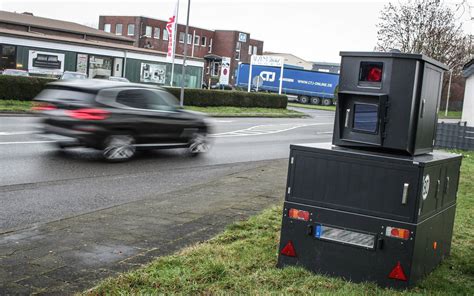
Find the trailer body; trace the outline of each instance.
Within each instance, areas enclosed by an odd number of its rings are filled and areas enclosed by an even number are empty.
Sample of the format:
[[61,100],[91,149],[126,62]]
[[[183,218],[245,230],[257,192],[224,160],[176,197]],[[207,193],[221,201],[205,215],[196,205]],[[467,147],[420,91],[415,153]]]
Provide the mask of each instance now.
[[[303,103],[313,103],[334,102],[336,88],[339,82],[339,74],[321,72],[292,68],[286,65],[283,70],[283,74],[282,93],[289,95],[297,96],[299,101]],[[256,90],[258,86],[258,91],[266,91],[278,93],[279,88],[281,68],[266,66],[252,65],[251,82],[250,80],[252,90]],[[239,65],[237,76],[237,87],[248,88],[249,78],[249,73],[250,65],[243,63]],[[255,85],[256,76],[261,78],[262,85]]]

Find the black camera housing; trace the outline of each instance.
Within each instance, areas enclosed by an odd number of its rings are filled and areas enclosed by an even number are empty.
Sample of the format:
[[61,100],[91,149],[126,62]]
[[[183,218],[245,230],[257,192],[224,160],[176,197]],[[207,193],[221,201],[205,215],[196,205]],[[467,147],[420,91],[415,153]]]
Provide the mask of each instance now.
[[338,98],[333,138],[333,145],[412,155],[417,155],[432,152],[436,133],[437,117],[442,88],[443,74],[448,68],[443,64],[430,58],[420,54],[365,52],[341,52],[341,67]]

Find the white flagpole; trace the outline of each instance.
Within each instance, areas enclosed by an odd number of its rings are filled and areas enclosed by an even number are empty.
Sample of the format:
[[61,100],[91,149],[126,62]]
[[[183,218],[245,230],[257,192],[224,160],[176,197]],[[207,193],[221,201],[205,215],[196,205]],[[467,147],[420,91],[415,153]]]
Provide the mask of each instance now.
[[175,13],[176,13],[175,19],[175,23],[173,27],[173,34],[172,39],[173,37],[172,45],[173,43],[172,50],[172,60],[171,77],[170,86],[173,86],[174,73],[175,59],[175,55],[177,39],[178,18],[179,12],[179,0],[178,0],[176,5],[176,9]]

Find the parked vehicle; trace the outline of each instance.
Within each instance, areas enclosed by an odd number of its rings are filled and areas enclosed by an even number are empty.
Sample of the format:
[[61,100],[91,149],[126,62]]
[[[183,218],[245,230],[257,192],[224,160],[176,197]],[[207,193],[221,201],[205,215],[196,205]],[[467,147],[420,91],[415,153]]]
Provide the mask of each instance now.
[[42,123],[43,137],[54,140],[58,147],[83,146],[102,150],[102,154],[105,159],[111,161],[124,161],[133,157],[137,149],[174,148],[186,148],[193,156],[208,151],[210,147],[208,136],[210,126],[203,114],[184,110],[179,107],[177,99],[171,94],[162,88],[139,84],[126,84],[118,82],[94,80],[73,80],[49,83],[46,87],[35,99],[37,105],[36,109],[42,116]]
[[87,79],[87,75],[83,73],[79,72],[75,72],[65,71],[61,77],[60,79],[63,80],[68,80],[83,79]]
[[130,82],[127,78],[114,76],[99,75],[95,75],[93,79],[103,80],[107,80],[119,82]]
[[122,82],[128,83],[130,82],[127,78],[121,77],[111,76],[107,79],[111,81]]
[[2,74],[3,75],[17,76],[21,76],[28,77],[29,75],[29,73],[28,72],[24,70],[10,69],[5,69]]
[[[297,96],[297,101],[304,104],[309,103],[318,105],[320,104],[328,106],[336,103],[335,92],[336,88],[339,82],[339,74],[321,72],[290,68],[284,68],[283,74],[282,93]],[[262,66],[252,65],[251,87],[253,90],[273,92],[278,93],[279,87],[281,68],[277,67]],[[237,76],[237,82],[236,86],[244,88],[248,88],[249,76],[249,64],[243,63],[239,65]]]

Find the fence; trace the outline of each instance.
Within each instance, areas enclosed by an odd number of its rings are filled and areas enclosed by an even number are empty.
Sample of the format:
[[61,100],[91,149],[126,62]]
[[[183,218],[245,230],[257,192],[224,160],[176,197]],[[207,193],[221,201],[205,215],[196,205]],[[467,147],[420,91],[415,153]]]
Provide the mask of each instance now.
[[452,149],[470,150],[474,150],[474,127],[470,127],[466,125],[466,122],[462,123],[446,123],[442,122],[438,123],[436,139],[435,144],[435,148]]

